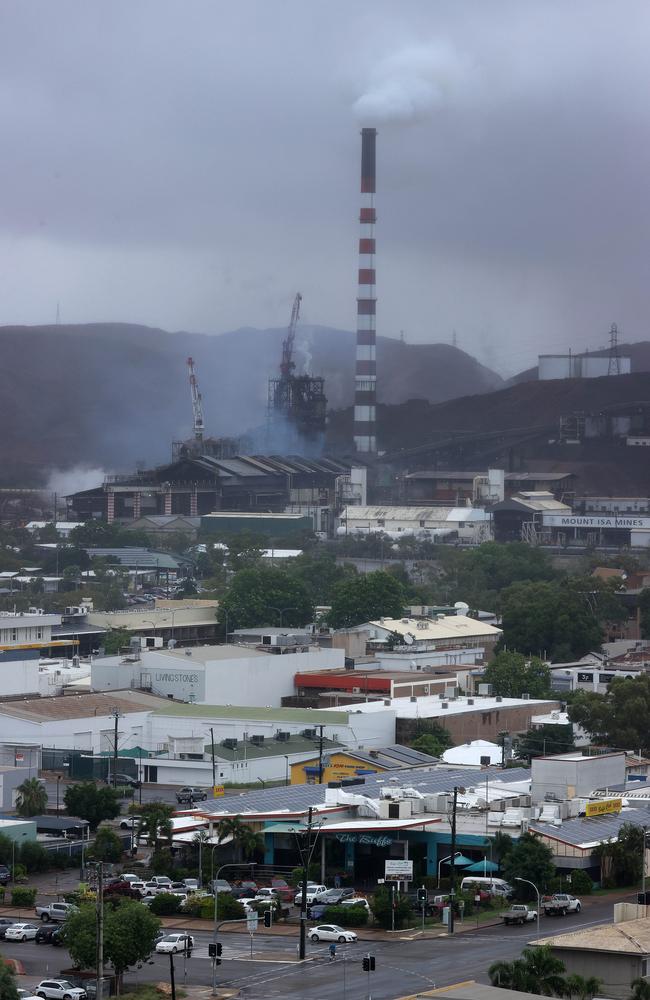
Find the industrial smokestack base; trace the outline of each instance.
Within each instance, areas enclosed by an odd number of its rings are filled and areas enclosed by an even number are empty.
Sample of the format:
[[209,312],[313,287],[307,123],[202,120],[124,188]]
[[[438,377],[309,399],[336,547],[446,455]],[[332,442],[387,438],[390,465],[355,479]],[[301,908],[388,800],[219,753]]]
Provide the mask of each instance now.
[[358,278],[354,416],[354,448],[359,453],[371,454],[376,452],[376,331],[375,245],[376,137],[376,128],[363,128],[361,134],[361,198]]

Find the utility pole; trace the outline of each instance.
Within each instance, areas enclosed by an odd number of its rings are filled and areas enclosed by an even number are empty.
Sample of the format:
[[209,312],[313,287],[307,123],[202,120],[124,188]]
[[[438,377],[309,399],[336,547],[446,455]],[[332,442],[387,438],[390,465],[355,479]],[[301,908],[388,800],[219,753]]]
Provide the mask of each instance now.
[[103,952],[103,927],[104,923],[103,902],[103,863],[99,862],[97,865],[98,881],[97,902],[96,901],[97,929],[96,956],[96,996],[97,1000],[102,1000],[103,994],[103,965],[104,961]]
[[318,783],[322,785],[323,771],[323,734],[324,726],[320,724],[319,731],[319,772]]
[[176,1000],[175,977],[174,969],[173,952],[169,952],[170,966],[170,978],[171,996],[171,1000]]
[[299,958],[304,961],[306,955],[306,933],[307,911],[307,893],[308,871],[311,860],[316,843],[317,837],[316,837],[312,846],[311,838],[313,823],[313,808],[309,807],[308,811],[307,832],[306,830],[307,841],[306,848],[300,849],[300,853],[303,870],[303,875],[301,896],[300,919]]
[[456,851],[456,823],[457,801],[458,792],[464,793],[466,789],[454,785],[453,791],[451,826],[451,872],[450,899],[448,931],[451,936],[454,932],[454,912],[456,881],[455,861]]
[[213,797],[215,797],[216,781],[216,767],[215,758],[214,735],[214,728],[210,726],[211,740],[212,773]]
[[119,737],[118,728],[118,722],[121,714],[118,708],[114,707],[111,714],[114,716],[114,736],[113,759],[113,767],[112,782],[114,790],[117,786],[118,751],[118,741]]

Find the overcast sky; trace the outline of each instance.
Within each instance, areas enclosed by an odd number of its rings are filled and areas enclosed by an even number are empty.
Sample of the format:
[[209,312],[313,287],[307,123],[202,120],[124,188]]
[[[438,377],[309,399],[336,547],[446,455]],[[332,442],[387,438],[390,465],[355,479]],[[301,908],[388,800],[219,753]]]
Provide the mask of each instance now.
[[602,346],[612,320],[631,341],[648,338],[650,234],[648,204],[650,181],[650,6],[646,0],[390,0],[110,0],[4,0],[0,8],[0,323],[50,323],[60,302],[62,322],[118,320],[210,333],[246,326],[278,326],[287,322],[294,292],[302,291],[306,322],[354,329],[360,125],[378,126],[378,333],[414,341],[450,341],[455,329],[459,345],[506,374],[527,366],[540,351]]

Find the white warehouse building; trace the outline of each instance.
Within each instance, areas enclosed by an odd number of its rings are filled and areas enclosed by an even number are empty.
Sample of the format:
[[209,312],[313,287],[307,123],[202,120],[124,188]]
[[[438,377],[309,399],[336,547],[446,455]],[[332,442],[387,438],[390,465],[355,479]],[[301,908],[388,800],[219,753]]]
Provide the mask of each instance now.
[[392,539],[410,535],[442,540],[454,536],[467,543],[478,544],[492,539],[491,515],[482,508],[470,507],[429,506],[425,507],[371,506],[347,506],[341,513],[337,535],[383,533]]

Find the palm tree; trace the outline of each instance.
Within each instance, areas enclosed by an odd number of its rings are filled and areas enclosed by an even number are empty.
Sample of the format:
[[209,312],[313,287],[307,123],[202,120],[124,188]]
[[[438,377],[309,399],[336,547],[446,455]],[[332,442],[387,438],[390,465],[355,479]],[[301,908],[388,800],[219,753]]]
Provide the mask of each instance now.
[[504,988],[546,996],[567,996],[567,980],[562,974],[565,970],[565,965],[551,954],[550,946],[540,946],[534,949],[524,949],[521,958],[511,962],[499,961],[490,966],[488,972],[492,984]]
[[650,1000],[650,981],[642,977],[633,980],[631,984],[632,990],[629,1000]]
[[160,839],[167,838],[167,847],[171,848],[173,833],[172,817],[174,812],[174,807],[170,804],[155,799],[143,806],[140,812],[140,819],[137,832],[138,839],[142,833],[147,835],[148,843],[154,853],[158,850]]
[[237,859],[247,860],[255,853],[264,849],[264,842],[261,835],[253,831],[251,827],[243,822],[239,816],[225,818],[219,824],[217,841],[220,845],[227,839],[231,839]]
[[512,849],[513,845],[513,840],[509,835],[498,830],[491,839],[492,849],[492,855],[500,866],[503,859]]
[[[603,980],[596,977],[586,977],[576,974],[571,974],[566,979],[566,995],[569,997],[577,996],[580,1000],[591,1000],[600,990],[603,984]],[[645,1000],[650,1000],[650,996]]]
[[202,885],[202,851],[204,846],[209,843],[210,837],[206,830],[202,829],[195,832],[192,839],[193,843],[197,846],[198,852],[198,861],[199,885]]
[[17,789],[16,810],[20,816],[29,817],[43,814],[47,808],[48,797],[45,785],[37,778],[27,778]]

